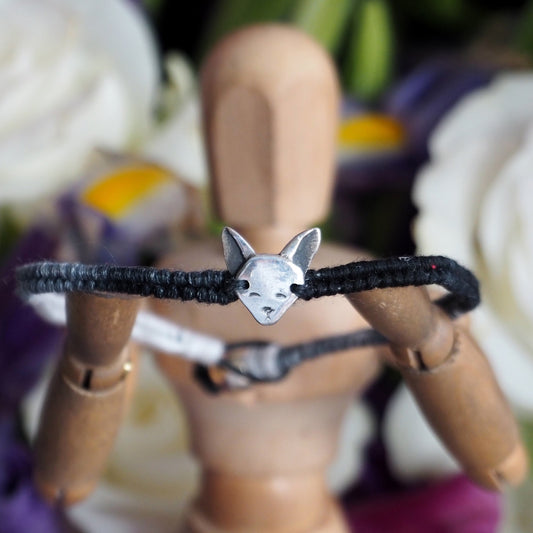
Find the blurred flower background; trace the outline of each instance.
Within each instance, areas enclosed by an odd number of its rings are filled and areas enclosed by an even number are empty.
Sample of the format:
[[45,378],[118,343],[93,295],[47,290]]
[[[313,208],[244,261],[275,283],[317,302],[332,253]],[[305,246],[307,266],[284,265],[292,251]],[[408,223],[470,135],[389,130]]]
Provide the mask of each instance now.
[[[533,162],[533,1],[415,0],[202,0],[186,4],[164,0],[0,0],[0,531],[175,531],[183,507],[197,486],[198,467],[188,453],[187,431],[182,409],[147,357],[143,363],[138,392],[103,479],[92,498],[65,513],[48,507],[33,488],[29,437],[34,427],[44,371],[58,354],[63,332],[45,324],[14,295],[13,267],[21,263],[45,258],[126,264],[149,264],[159,255],[188,239],[206,235],[215,224],[205,197],[208,178],[201,133],[196,74],[207,51],[225,33],[249,23],[276,21],[292,24],[315,37],[331,53],[339,69],[344,94],[338,140],[337,182],[332,215],[323,227],[329,237],[383,254],[437,253],[452,256],[479,274],[485,305],[472,316],[473,333],[485,349],[522,424],[526,440],[533,451],[533,308],[531,303],[533,262],[533,180],[528,174]],[[341,494],[348,519],[357,532],[524,532],[533,530],[533,481],[503,497],[483,491],[467,481],[433,435],[395,373],[387,369],[346,420],[341,456],[331,472],[330,485]]]

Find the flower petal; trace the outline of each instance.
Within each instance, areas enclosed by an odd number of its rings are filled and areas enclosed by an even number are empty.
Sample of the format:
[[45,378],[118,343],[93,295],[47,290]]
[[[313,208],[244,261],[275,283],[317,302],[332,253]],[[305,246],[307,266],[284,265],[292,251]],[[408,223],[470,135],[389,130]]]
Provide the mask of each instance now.
[[130,88],[134,91],[136,102],[146,113],[151,112],[155,102],[159,84],[159,75],[158,52],[154,36],[143,15],[134,2],[127,0],[92,0],[88,2],[84,0],[54,0],[54,3],[74,12],[80,21],[87,44],[111,57]]
[[[469,144],[455,150],[437,155],[435,159],[423,169],[418,176],[413,189],[413,198],[421,214],[414,227],[415,240],[418,244],[418,252],[422,254],[439,253],[450,253],[458,260],[471,267],[475,266],[472,244],[473,234],[477,224],[479,205],[478,200],[496,177],[498,170],[505,162],[510,153],[516,148],[518,140],[508,135],[495,144],[482,136],[470,140]],[[465,255],[458,256],[451,250],[442,250],[438,231],[434,233],[432,239],[422,238],[423,226],[426,220],[433,220],[433,228],[445,228],[446,233],[458,241],[460,252]]]
[[196,97],[191,97],[161,126],[159,130],[147,144],[144,150],[144,154],[159,164],[167,167],[173,171],[180,177],[192,184],[198,186],[205,185],[207,178],[207,166],[201,130],[200,108]]
[[484,350],[491,364],[503,391],[513,406],[524,415],[533,416],[533,397],[531,386],[533,374],[533,360],[530,348],[522,343],[520,339],[515,336],[489,306],[483,306],[472,315],[472,332]]
[[493,492],[484,491],[469,481],[462,475],[441,482],[398,494],[385,495],[379,499],[361,503],[355,502],[349,504],[346,511],[350,526],[358,533],[447,533],[453,532],[470,533],[494,533],[500,521],[501,515],[501,496]]

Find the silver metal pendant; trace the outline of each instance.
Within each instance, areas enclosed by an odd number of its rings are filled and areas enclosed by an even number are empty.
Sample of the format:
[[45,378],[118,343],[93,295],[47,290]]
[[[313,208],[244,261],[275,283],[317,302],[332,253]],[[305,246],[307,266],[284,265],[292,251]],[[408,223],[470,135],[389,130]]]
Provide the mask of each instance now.
[[237,280],[243,280],[247,282],[247,288],[237,290],[237,296],[261,325],[271,325],[277,322],[291,305],[296,301],[297,297],[291,290],[291,284],[302,285],[305,279],[305,274],[320,244],[321,235],[318,227],[303,232],[294,237],[284,248],[279,255],[271,254],[257,254],[246,240],[237,231],[227,227],[223,230],[222,237],[225,260],[229,271],[234,275]]

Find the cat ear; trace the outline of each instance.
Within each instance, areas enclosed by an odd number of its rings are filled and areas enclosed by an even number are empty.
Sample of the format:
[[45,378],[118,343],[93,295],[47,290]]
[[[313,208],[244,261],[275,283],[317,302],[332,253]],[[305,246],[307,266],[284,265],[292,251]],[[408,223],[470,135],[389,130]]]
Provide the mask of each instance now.
[[320,245],[321,237],[320,229],[314,228],[296,235],[284,248],[279,254],[295,264],[305,273],[309,266]]
[[229,271],[232,275],[235,275],[249,258],[255,255],[255,252],[248,242],[236,231],[229,227],[225,227],[222,233],[222,239],[225,262]]

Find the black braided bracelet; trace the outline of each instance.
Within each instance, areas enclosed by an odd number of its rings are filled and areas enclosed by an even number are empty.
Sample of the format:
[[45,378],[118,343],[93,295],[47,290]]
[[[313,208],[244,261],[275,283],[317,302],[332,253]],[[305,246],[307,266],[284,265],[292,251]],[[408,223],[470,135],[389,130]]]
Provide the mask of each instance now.
[[[19,291],[25,294],[74,291],[117,293],[220,304],[225,305],[238,299],[237,290],[246,289],[247,281],[237,279],[228,271],[211,270],[192,272],[174,271],[145,267],[130,267],[43,262],[25,265],[17,269]],[[295,296],[305,300],[338,294],[347,294],[375,289],[436,284],[445,288],[449,293],[434,302],[453,318],[476,307],[480,300],[478,281],[472,273],[447,257],[429,256],[425,257],[401,257],[358,262],[306,272],[303,285],[293,285],[289,288]],[[368,329],[283,347],[259,341],[247,341],[226,346],[230,353],[245,350],[245,358],[224,357],[217,365],[244,379],[246,383],[276,381],[286,376],[291,369],[303,362],[320,356],[354,348],[384,344],[387,340],[375,330]],[[219,384],[213,380],[207,367],[196,363],[194,375],[197,381],[209,392],[215,393],[228,389],[228,384]]]
[[207,270],[199,272],[172,271],[150,267],[129,267],[109,265],[89,265],[70,263],[41,262],[28,264],[18,268],[16,273],[19,290],[23,293],[35,294],[53,292],[106,292],[187,301],[195,300],[199,302],[225,305],[237,300],[236,290],[239,282],[227,271]]
[[[236,290],[244,283],[235,279],[228,271],[210,270],[193,272],[173,271],[148,267],[128,267],[109,265],[88,265],[69,263],[40,262],[22,266],[17,269],[18,289],[23,293],[72,292],[109,292],[186,301],[195,300],[199,302],[225,305],[237,300]],[[290,288],[294,294],[304,300],[338,294],[346,294],[374,289],[438,284],[450,292],[436,303],[453,317],[474,309],[480,301],[479,286],[477,279],[471,272],[449,258],[438,256],[416,256],[392,258],[355,262],[339,266],[307,271],[304,285],[294,285]]]

